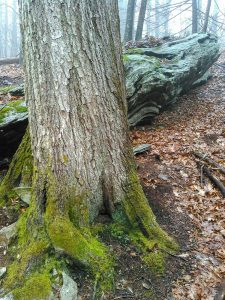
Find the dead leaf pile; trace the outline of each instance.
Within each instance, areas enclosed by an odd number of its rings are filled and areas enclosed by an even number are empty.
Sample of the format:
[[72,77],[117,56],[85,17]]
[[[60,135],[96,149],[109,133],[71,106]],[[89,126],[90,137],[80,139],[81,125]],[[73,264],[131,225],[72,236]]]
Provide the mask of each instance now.
[[[178,104],[156,118],[152,125],[133,130],[131,134],[134,146],[141,144],[150,144],[151,148],[149,152],[136,158],[137,165],[142,167],[139,173],[144,186],[150,186],[154,188],[158,185],[166,182],[172,186],[174,196],[173,198],[177,211],[189,215],[195,228],[190,239],[195,242],[195,248],[190,250],[193,259],[193,271],[178,279],[173,286],[173,297],[180,300],[189,299],[198,300],[202,299],[207,300],[213,299],[216,293],[216,288],[225,277],[225,201],[220,192],[201,172],[197,165],[197,160],[193,153],[195,151],[205,153],[225,168],[225,70],[214,67],[213,71],[214,77],[205,85],[194,90],[188,95],[182,97]],[[225,186],[225,176],[214,169],[213,171]],[[152,171],[149,165],[152,160],[156,162]],[[225,61],[225,55],[221,55],[220,61]],[[145,171],[142,170],[145,165]]]

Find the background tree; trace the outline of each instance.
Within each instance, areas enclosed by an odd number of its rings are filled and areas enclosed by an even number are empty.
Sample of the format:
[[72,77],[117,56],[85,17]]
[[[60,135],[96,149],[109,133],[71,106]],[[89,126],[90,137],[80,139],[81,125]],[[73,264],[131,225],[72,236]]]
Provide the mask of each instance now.
[[[90,225],[101,212],[107,214],[129,235],[132,240],[141,245],[144,253],[153,247],[176,247],[169,237],[160,229],[148,204],[139,182],[134,161],[128,133],[124,78],[121,56],[121,47],[117,1],[111,0],[79,0],[73,5],[67,0],[32,1],[20,0],[21,24],[23,39],[24,60],[26,79],[26,97],[29,107],[29,118],[34,171],[33,175],[31,205],[19,220],[18,231],[18,252],[14,257],[21,257],[8,268],[4,286],[5,291],[12,290],[17,299],[42,299],[47,297],[51,291],[52,269],[61,269],[66,256],[71,261],[91,271],[95,278],[97,290],[108,290],[112,285],[113,263],[106,247],[90,232]],[[29,138],[27,134],[11,165],[9,172],[1,187],[1,196],[6,190],[5,186],[12,186],[12,174],[16,171],[17,179],[22,180],[24,176],[20,174],[21,166],[27,164],[23,153],[29,154]],[[20,161],[20,169],[15,167]],[[56,252],[61,258],[56,259]]]
[[138,18],[138,22],[137,27],[135,39],[136,41],[141,40],[142,36],[144,22],[146,13],[147,1],[148,0],[141,0],[141,4]]
[[134,22],[135,8],[136,4],[136,0],[128,0],[127,11],[126,20],[126,24],[124,38],[124,42],[125,42],[129,41],[133,39]]
[[204,22],[202,31],[206,33],[207,31],[209,19],[210,10],[211,6],[211,2],[213,1],[209,0],[207,2],[206,13],[205,11]]
[[197,33],[198,31],[198,9],[197,0],[192,0],[192,33]]

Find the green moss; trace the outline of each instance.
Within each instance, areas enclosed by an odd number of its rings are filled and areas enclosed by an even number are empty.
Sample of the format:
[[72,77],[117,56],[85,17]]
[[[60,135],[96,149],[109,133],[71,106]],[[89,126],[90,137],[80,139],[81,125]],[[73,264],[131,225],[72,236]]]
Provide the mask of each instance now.
[[4,119],[9,116],[19,113],[22,113],[27,112],[27,107],[23,105],[24,103],[24,99],[20,99],[20,100],[11,101],[7,103],[5,107],[0,110],[0,123],[3,123]]
[[48,273],[41,274],[37,273],[34,273],[25,283],[23,287],[18,288],[13,291],[13,295],[15,300],[42,300],[48,300],[51,292],[51,283],[50,278]]
[[129,56],[125,54],[123,56],[123,62],[125,62],[129,61]]
[[6,175],[1,183],[0,188],[1,202],[3,202],[10,205],[10,199],[13,199],[16,195],[15,191],[12,191],[14,187],[19,185],[28,187],[32,185],[33,163],[33,159],[31,151],[31,147],[30,140],[29,131],[28,128],[19,147],[13,158],[8,171]]
[[54,220],[45,219],[48,224],[48,232],[51,240],[55,248],[60,250],[84,266],[86,269],[91,271],[96,281],[98,286],[98,290],[104,291],[112,289],[113,279],[113,261],[106,247],[94,237],[93,237],[88,229],[82,228],[82,231],[76,228],[68,219],[59,216],[54,218]]
[[9,85],[1,87],[0,88],[0,95],[2,95],[6,94],[11,90],[16,87],[12,85],[8,86]]
[[148,254],[147,254],[142,258],[145,263],[149,268],[151,272],[155,275],[159,275],[159,276],[164,274],[165,268],[165,259],[166,257],[164,253],[163,253],[159,250],[152,252]]
[[144,54],[144,50],[141,48],[131,48],[126,51],[128,54]]

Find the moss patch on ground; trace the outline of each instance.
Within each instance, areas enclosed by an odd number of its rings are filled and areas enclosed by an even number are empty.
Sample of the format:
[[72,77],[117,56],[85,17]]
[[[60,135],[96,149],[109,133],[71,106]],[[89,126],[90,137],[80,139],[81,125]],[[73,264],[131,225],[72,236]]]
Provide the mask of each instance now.
[[16,115],[19,113],[23,113],[27,112],[27,108],[25,104],[25,100],[23,99],[19,99],[21,100],[16,100],[8,102],[4,107],[0,109],[0,124],[4,122],[7,118],[12,117],[15,115]]

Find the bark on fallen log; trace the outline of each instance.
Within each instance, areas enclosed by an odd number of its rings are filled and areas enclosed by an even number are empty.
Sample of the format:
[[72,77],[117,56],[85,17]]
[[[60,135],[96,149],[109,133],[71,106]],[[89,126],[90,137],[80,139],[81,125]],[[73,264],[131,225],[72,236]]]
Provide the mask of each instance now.
[[161,46],[152,48],[144,48],[128,49],[124,57],[124,62],[126,79],[126,83],[128,107],[128,117],[130,125],[134,126],[138,124],[149,123],[153,117],[160,113],[163,109],[177,101],[179,95],[187,92],[199,83],[199,78],[205,80],[204,75],[210,67],[217,59],[219,55],[219,45],[215,36],[207,34],[195,34],[186,38],[172,42],[166,43]]
[[193,152],[194,155],[198,158],[208,163],[218,169],[221,173],[225,174],[225,168],[216,162],[212,159],[207,156],[206,154],[197,152]]
[[0,65],[15,64],[19,64],[19,58],[15,57],[16,58],[12,58],[0,59]]
[[202,164],[204,165],[201,166],[203,170],[203,172],[210,180],[215,186],[219,189],[223,196],[224,199],[225,197],[225,187],[219,179],[218,179],[213,175],[212,174],[206,165]]

